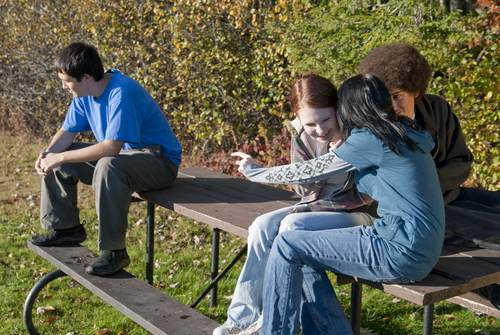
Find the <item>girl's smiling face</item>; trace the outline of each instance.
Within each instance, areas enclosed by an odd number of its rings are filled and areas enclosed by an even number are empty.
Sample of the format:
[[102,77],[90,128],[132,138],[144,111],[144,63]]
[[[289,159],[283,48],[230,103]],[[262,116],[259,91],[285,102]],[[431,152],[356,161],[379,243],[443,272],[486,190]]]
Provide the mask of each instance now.
[[322,108],[314,108],[302,107],[295,116],[298,117],[306,133],[318,141],[322,144],[325,144],[331,141],[336,141],[342,138],[342,132],[336,117],[336,112],[334,107]]

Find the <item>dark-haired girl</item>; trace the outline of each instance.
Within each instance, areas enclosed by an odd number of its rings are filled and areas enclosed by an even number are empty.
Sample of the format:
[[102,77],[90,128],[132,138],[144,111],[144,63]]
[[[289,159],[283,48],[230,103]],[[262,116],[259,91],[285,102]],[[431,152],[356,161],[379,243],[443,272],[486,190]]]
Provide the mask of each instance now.
[[[381,218],[373,221],[373,226],[366,226],[318,231],[289,231],[281,233],[275,240],[268,262],[264,283],[263,334],[299,334],[299,314],[303,334],[352,334],[351,328],[326,274],[326,270],[379,282],[390,283],[410,283],[425,278],[438,260],[441,250],[444,228],[444,206],[435,166],[430,152],[435,145],[429,134],[422,130],[409,118],[396,114],[392,106],[391,96],[382,82],[372,75],[359,75],[346,81],[339,90],[339,117],[343,123],[344,143],[329,154],[304,163],[265,169],[255,164],[243,166],[243,172],[251,181],[277,183],[277,176],[286,176],[284,183],[308,183],[347,171],[354,171],[354,181],[360,191],[379,201],[378,214]],[[301,308],[301,296],[304,300]]]
[[[444,243],[470,247],[476,247],[500,250],[500,191],[493,192],[478,188],[460,187],[470,176],[472,163],[474,159],[466,144],[459,121],[446,101],[439,96],[426,94],[433,70],[423,55],[414,46],[404,43],[391,43],[374,48],[361,62],[358,72],[363,75],[369,73],[378,77],[387,87],[392,97],[394,107],[396,112],[414,119],[421,128],[429,132],[435,143],[435,147],[431,152],[435,163],[444,200],[446,217]],[[494,284],[480,290],[490,300],[493,305],[500,309],[500,285]]]
[[[294,185],[295,190],[302,198],[299,204],[279,209],[259,216],[249,228],[247,258],[238,280],[228,312],[226,322],[214,330],[213,335],[228,335],[232,334],[249,335],[260,335],[262,321],[262,304],[264,277],[268,257],[275,237],[284,230],[318,230],[340,228],[369,224],[373,221],[370,215],[363,213],[349,214],[344,211],[361,206],[372,201],[369,197],[362,195],[353,187],[352,173],[346,172],[312,183]],[[293,164],[306,161],[328,153],[328,142],[336,142],[342,139],[342,132],[336,115],[337,103],[337,89],[330,80],[311,72],[298,76],[293,85],[289,97],[290,107],[296,117],[291,123],[292,142],[291,147],[291,160]],[[254,162],[251,156],[243,153],[233,153],[249,163]]]

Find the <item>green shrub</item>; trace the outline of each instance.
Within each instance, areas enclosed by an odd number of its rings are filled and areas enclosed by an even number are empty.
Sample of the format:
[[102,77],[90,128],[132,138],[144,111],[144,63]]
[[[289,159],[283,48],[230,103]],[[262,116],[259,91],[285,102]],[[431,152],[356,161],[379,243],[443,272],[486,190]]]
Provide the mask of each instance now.
[[358,65],[366,54],[376,46],[393,42],[404,42],[412,44],[422,52],[436,71],[436,75],[430,84],[429,92],[443,96],[449,102],[460,120],[467,142],[475,157],[470,183],[492,190],[500,189],[499,154],[499,116],[498,69],[500,57],[497,48],[499,43],[498,30],[490,29],[491,25],[484,22],[484,14],[479,16],[463,15],[459,12],[450,13],[443,11],[437,1],[422,2],[413,0],[389,1],[384,5],[373,5],[361,6],[349,0],[341,0],[311,9],[307,19],[290,29],[283,40],[295,72],[302,72],[313,68],[319,73],[330,78],[337,84],[356,74]]
[[443,12],[438,1],[362,1],[338,0],[333,2],[300,0],[294,1],[281,0],[257,2],[246,0],[176,0],[167,2],[158,0],[91,0],[87,1],[65,0],[0,1],[0,41],[3,45],[0,60],[0,127],[19,133],[27,133],[47,138],[54,134],[61,125],[71,98],[62,88],[52,68],[53,61],[61,48],[73,41],[80,40],[96,45],[101,54],[106,67],[116,68],[143,84],[164,110],[187,155],[198,153],[207,157],[216,152],[240,149],[259,135],[261,145],[281,133],[283,120],[292,118],[285,95],[294,74],[312,69],[339,84],[354,74],[361,59],[373,48],[381,44],[398,41],[411,43],[421,50],[438,73],[431,84],[430,93],[440,94],[451,103],[462,124],[468,143],[476,158],[470,182],[491,189],[500,189],[498,167],[498,114],[500,109],[498,91],[498,2],[479,1],[478,5],[489,9],[489,13],[474,16]]
[[279,135],[286,112],[284,91],[289,80],[286,58],[276,38],[265,29],[266,24],[273,21],[286,22],[289,16],[306,8],[301,2],[262,2],[219,0],[172,1],[166,2],[158,0],[84,1],[41,0],[29,1],[6,0],[0,3],[2,15],[0,40],[4,46],[0,64],[0,79],[5,83],[0,94],[0,121],[3,127],[18,132],[28,132],[47,137],[54,134],[62,123],[70,98],[60,87],[51,65],[60,49],[72,41],[81,40],[95,45],[100,52],[106,67],[116,68],[143,84],[164,110],[183,146],[188,152],[237,147],[247,139],[263,133],[267,136]]

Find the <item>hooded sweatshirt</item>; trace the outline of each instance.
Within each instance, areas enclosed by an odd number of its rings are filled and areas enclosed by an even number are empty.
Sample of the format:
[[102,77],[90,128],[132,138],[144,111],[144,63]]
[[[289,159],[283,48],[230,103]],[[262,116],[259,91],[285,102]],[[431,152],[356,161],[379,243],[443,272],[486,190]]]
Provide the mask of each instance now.
[[424,279],[438,261],[441,251],[444,233],[444,203],[434,162],[430,153],[435,144],[427,131],[418,131],[407,129],[406,133],[418,146],[418,150],[412,151],[404,146],[400,146],[401,156],[393,154],[385,144],[369,131],[356,128],[351,133],[350,137],[333,153],[329,153],[315,159],[296,164],[265,169],[255,163],[244,168],[243,174],[251,180],[257,182],[290,184],[295,183],[309,183],[329,177],[339,173],[354,171],[354,182],[360,192],[367,194],[379,203],[377,213],[381,218],[374,222],[374,232],[380,239],[385,249],[389,262],[395,271],[412,280],[417,281]]
[[[345,172],[312,183],[304,184],[293,184],[294,191],[302,197],[299,204],[307,204],[307,206],[298,207],[299,211],[348,211],[371,203],[374,201],[365,194],[360,194],[354,186],[352,176],[352,172]],[[291,148],[291,163],[294,164],[313,159],[328,153],[328,145],[321,145],[320,143],[305,132],[298,118],[290,122],[286,125],[292,135]]]

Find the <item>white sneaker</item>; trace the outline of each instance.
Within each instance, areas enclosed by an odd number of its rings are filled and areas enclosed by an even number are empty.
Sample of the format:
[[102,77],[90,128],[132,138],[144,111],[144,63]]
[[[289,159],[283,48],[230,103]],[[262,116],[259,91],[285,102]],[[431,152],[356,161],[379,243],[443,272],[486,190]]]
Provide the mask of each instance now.
[[228,335],[239,334],[242,330],[243,329],[230,325],[226,324],[222,324],[224,325],[218,327],[213,331],[213,335]]
[[262,325],[259,324],[258,321],[257,321],[252,324],[246,329],[238,334],[239,335],[261,335],[262,331]]

